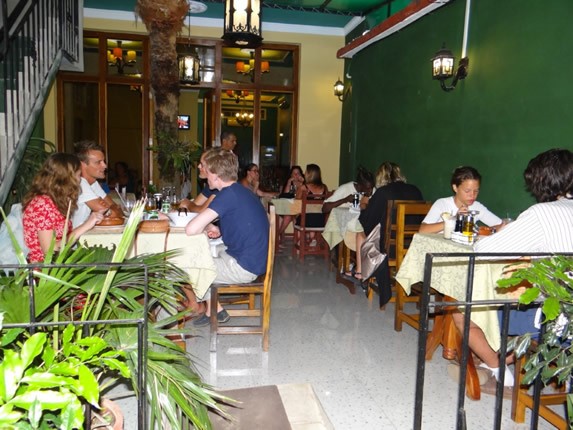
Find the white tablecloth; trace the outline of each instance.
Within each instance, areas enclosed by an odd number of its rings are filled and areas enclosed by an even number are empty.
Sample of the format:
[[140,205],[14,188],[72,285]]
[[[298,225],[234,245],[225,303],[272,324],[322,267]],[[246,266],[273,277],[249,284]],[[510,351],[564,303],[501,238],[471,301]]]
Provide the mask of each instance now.
[[[188,279],[182,280],[191,285],[198,299],[203,297],[216,276],[216,270],[207,236],[203,234],[187,236],[183,228],[177,227],[171,227],[169,233],[139,233],[127,255],[128,258],[139,254],[160,252],[177,249],[181,253],[169,260],[187,273]],[[90,245],[102,245],[108,247],[119,244],[123,229],[123,225],[119,227],[95,227],[81,237],[80,242]],[[167,235],[167,243],[164,241]]]
[[[416,234],[413,238],[412,242],[395,278],[409,295],[411,285],[423,281],[424,273],[425,258],[427,253],[448,253],[473,252],[473,248],[444,239],[441,234]],[[431,287],[444,294],[458,300],[466,300],[467,258],[457,260],[451,259],[435,258],[433,264]],[[475,265],[473,289],[473,300],[487,300],[499,298],[508,298],[496,290],[496,281],[500,278],[503,268],[508,263],[481,260]],[[484,332],[489,343],[495,351],[500,348],[500,330],[497,312],[485,307],[474,307],[472,311],[472,319]]]
[[360,214],[359,210],[346,207],[334,207],[330,214],[323,233],[322,234],[329,246],[331,250],[339,243],[344,240],[345,243],[351,250],[356,251],[356,233],[364,231],[358,219]]

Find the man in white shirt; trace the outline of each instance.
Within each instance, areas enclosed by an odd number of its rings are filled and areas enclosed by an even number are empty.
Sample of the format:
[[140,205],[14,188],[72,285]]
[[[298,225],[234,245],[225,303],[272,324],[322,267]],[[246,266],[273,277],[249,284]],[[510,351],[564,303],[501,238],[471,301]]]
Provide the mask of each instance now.
[[237,138],[235,134],[231,132],[227,131],[225,131],[221,133],[221,148],[233,152],[237,144]]
[[84,223],[92,212],[99,212],[116,217],[123,217],[122,211],[105,192],[98,182],[98,179],[104,179],[106,169],[105,156],[103,147],[95,142],[91,141],[82,141],[74,144],[75,152],[81,162],[81,191],[78,201],[78,208],[74,213],[72,217],[73,228]]

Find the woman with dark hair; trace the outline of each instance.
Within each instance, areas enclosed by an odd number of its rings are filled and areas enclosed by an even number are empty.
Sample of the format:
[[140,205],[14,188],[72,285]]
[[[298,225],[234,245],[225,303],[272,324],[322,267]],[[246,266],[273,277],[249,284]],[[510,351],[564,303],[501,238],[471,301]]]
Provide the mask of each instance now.
[[[322,182],[321,171],[319,166],[315,164],[307,164],[305,174],[305,184],[297,190],[295,198],[298,199],[302,199],[304,195],[309,195],[320,196],[328,193],[328,187]],[[323,213],[310,213],[306,215],[306,227],[324,227],[325,223],[325,217]],[[298,223],[300,217],[297,217],[296,223]]]
[[[494,253],[530,253],[534,252],[573,253],[573,153],[566,149],[552,149],[538,155],[529,162],[524,172],[525,185],[537,202],[519,215],[515,221],[508,224],[496,234],[481,238],[474,246],[475,252]],[[495,395],[496,381],[499,377],[500,357],[489,345],[482,330],[472,322],[469,333],[469,345],[473,352],[484,362],[483,366],[490,370],[492,376],[482,387],[482,392]],[[510,311],[509,335],[522,335],[528,332],[537,331],[533,323],[537,309],[530,309]],[[506,367],[504,394],[509,395],[513,384],[513,377]],[[457,312],[452,315],[457,328],[462,331],[464,326],[462,313]]]
[[[301,167],[299,165],[295,165],[291,167],[289,177],[283,187],[281,197],[290,198],[294,198],[298,189],[304,185],[304,174]],[[293,221],[294,217],[290,215],[285,215],[280,217],[280,221],[278,230],[279,234],[279,244],[283,241],[284,237],[284,233],[290,223]]]
[[29,249],[28,259],[31,263],[43,261],[45,254],[51,246],[52,240],[56,240],[55,249],[59,249],[61,240],[66,232],[69,241],[75,241],[84,233],[92,228],[103,219],[103,214],[98,212],[92,212],[87,221],[72,230],[71,215],[77,207],[77,202],[80,191],[80,184],[81,168],[79,159],[74,155],[63,153],[55,153],[49,157],[33,180],[30,190],[23,200],[23,220],[24,238],[26,245]]
[[371,172],[361,166],[358,167],[355,181],[346,183],[339,186],[328,199],[325,200],[323,207],[323,213],[329,213],[334,208],[346,204],[349,208],[353,201],[354,195],[359,193],[361,196],[361,209],[365,208],[374,189],[374,177]]
[[122,161],[117,161],[114,166],[114,176],[110,180],[108,184],[110,188],[119,188],[120,192],[125,187],[125,192],[130,193],[135,193],[136,189],[136,183],[135,179],[130,171],[127,163]]
[[481,181],[481,176],[475,168],[467,166],[462,166],[455,169],[452,175],[451,184],[454,196],[438,199],[432,206],[426,217],[422,222],[420,229],[420,233],[437,233],[443,230],[444,226],[444,222],[442,218],[442,213],[447,213],[453,216],[459,214],[464,214],[470,211],[479,211],[475,218],[488,226],[498,228],[502,226],[502,220],[490,211],[482,204],[476,200],[479,193]]
[[272,192],[267,192],[263,191],[259,188],[260,182],[260,173],[258,165],[254,163],[249,163],[244,170],[244,175],[239,182],[244,186],[250,190],[259,197],[276,197],[278,193]]
[[282,189],[283,194],[292,194],[293,199],[296,193],[296,192],[304,183],[304,173],[302,169],[299,165],[293,165],[290,170],[289,176]]

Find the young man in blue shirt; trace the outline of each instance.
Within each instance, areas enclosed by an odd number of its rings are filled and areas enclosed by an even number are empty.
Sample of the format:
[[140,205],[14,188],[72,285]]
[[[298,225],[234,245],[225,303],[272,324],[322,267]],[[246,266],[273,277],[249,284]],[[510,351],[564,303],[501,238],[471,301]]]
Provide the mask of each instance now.
[[[231,284],[251,282],[266,271],[269,233],[268,217],[257,196],[237,182],[238,158],[231,152],[221,148],[212,148],[205,153],[202,160],[210,189],[218,190],[217,196],[210,205],[187,225],[185,232],[189,235],[205,232],[209,238],[222,237],[225,247],[215,260],[217,275],[214,283]],[[207,299],[205,315],[194,321],[195,326],[209,325],[210,311],[209,301]],[[217,314],[218,322],[228,322],[229,314],[218,303]],[[219,218],[219,227],[211,223]]]

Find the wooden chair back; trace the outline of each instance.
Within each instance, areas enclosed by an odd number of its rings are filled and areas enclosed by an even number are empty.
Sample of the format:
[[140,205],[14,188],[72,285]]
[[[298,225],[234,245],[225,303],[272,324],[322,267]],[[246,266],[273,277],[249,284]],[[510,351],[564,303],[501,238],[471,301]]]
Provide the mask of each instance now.
[[[268,351],[269,345],[270,318],[271,306],[271,293],[273,277],[275,255],[276,221],[275,208],[271,205],[269,209],[269,235],[266,273],[250,283],[242,284],[224,285],[212,284],[211,289],[211,319],[210,348],[212,352],[216,351],[217,335],[238,334],[262,334],[262,351]],[[246,309],[227,308],[227,311],[231,317],[230,322],[220,327],[217,320],[217,303],[222,295],[246,296],[247,300],[240,304],[247,305]],[[240,317],[259,317],[259,323],[255,325],[242,325],[238,324]],[[256,305],[256,296],[260,296],[260,303],[258,309]],[[239,303],[234,301],[235,306]]]
[[[293,245],[292,255],[296,256],[297,251],[302,262],[306,255],[322,255],[327,261],[330,253],[328,245],[320,233],[324,230],[324,226],[316,227],[307,226],[307,215],[315,213],[322,214],[322,207],[326,199],[332,195],[332,191],[321,195],[303,194],[301,201],[301,210],[299,222],[294,224]],[[317,243],[316,246],[310,246],[311,241],[306,233],[316,232],[314,239]],[[325,224],[327,220],[327,216],[325,216]]]
[[[432,205],[430,202],[418,202],[400,203],[396,204],[396,257],[395,270],[398,271],[409,247],[413,237],[418,231],[422,221],[429,211]],[[420,296],[415,292],[407,296],[402,286],[396,283],[395,288],[396,292],[395,297],[395,314],[394,327],[396,331],[401,331],[403,321],[416,329],[419,329],[419,312],[411,313],[404,312],[404,303],[419,303]]]
[[387,254],[388,263],[391,268],[396,266],[396,252],[397,218],[396,209],[399,204],[407,204],[428,203],[424,201],[412,200],[390,200],[387,202],[386,219],[385,227],[383,231],[384,237],[383,248]]
[[432,205],[430,202],[410,202],[406,203],[398,203],[396,206],[396,269],[398,271],[411,242],[412,238],[419,230],[422,221],[429,211]]

